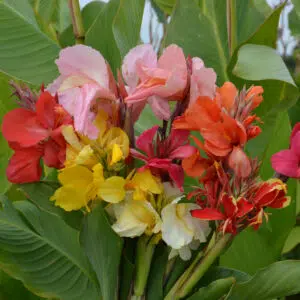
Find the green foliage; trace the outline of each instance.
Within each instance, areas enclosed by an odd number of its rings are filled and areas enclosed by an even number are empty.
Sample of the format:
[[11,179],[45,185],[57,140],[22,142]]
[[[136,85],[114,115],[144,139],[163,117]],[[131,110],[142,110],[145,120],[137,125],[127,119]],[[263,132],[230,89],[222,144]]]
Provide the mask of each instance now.
[[188,300],[199,300],[197,299],[206,300],[217,300],[221,298],[228,293],[230,289],[235,282],[235,281],[234,277],[229,277],[224,279],[219,279],[215,281],[214,281],[206,287],[201,288],[194,294],[190,297],[189,296]]
[[287,253],[294,249],[299,243],[300,245],[300,226],[295,226],[291,231],[285,243],[284,247],[282,251],[283,254]]
[[123,245],[123,241],[113,230],[106,216],[104,208],[100,205],[96,206],[92,212],[85,217],[80,235],[80,240],[83,248],[87,256],[97,275],[97,277],[101,287],[101,291],[103,300],[112,300],[117,299],[118,287],[118,279],[119,267]]
[[154,2],[164,13],[169,15],[171,14],[176,2],[176,0],[154,0]]
[[67,299],[66,300],[86,299],[97,300],[100,296],[99,288],[94,273],[82,252],[78,240],[78,232],[68,226],[58,217],[40,210],[32,204],[26,201],[21,201],[15,202],[15,207],[7,198],[2,197],[1,203],[2,207],[0,214],[0,267],[11,276],[24,282],[25,286],[30,290],[43,297]]
[[120,68],[122,57],[139,42],[140,33],[140,29],[144,8],[144,1],[138,0],[111,0],[100,12],[92,25],[86,34],[86,44],[100,51],[107,61],[109,62],[114,73],[119,68]]
[[43,82],[46,84],[52,81],[57,75],[57,69],[54,62],[55,58],[58,56],[59,46],[44,33],[39,28],[35,20],[31,6],[27,4],[27,0],[20,1],[4,1],[0,2],[0,20],[1,24],[0,35],[0,70],[5,73],[15,78],[34,84],[39,85]]
[[236,284],[231,291],[228,300],[238,300],[242,299],[253,300],[271,300],[277,298],[295,294],[300,291],[299,279],[300,275],[300,261],[295,261],[291,260],[289,261],[285,261],[277,262],[264,269],[260,270],[248,281]]

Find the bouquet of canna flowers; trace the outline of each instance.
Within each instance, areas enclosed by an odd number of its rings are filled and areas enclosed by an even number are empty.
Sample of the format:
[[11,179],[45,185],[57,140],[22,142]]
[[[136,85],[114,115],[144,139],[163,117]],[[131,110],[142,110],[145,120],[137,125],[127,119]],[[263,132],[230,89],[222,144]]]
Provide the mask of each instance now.
[[[258,232],[261,227],[277,235],[276,226],[268,230],[268,221],[291,203],[286,183],[289,177],[299,178],[300,127],[298,122],[291,135],[290,148],[274,154],[271,160],[263,160],[247,149],[262,145],[264,120],[255,113],[264,102],[264,84],[239,83],[240,89],[228,79],[221,84],[216,83],[218,74],[198,57],[186,56],[180,46],[170,42],[158,55],[150,44],[142,44],[134,47],[124,56],[120,69],[114,69],[99,51],[82,43],[62,49],[55,62],[60,75],[51,83],[41,86],[37,89],[13,81],[11,85],[18,107],[7,112],[2,119],[2,135],[13,152],[6,169],[7,179],[15,188],[1,197],[0,226],[0,267],[11,276],[22,281],[29,290],[43,298],[69,300],[111,300],[246,299],[265,300],[299,292],[299,284],[294,280],[300,276],[299,261],[284,261],[275,263],[253,275],[234,269],[222,267],[221,258],[236,240],[243,244],[244,232]],[[272,177],[261,177],[261,168],[271,168],[275,170]]]

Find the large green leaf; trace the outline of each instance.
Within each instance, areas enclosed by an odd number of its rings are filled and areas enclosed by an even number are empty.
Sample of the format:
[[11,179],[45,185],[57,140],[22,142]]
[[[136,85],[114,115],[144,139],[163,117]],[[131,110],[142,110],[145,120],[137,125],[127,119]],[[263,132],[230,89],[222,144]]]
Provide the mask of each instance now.
[[78,232],[65,224],[60,218],[42,211],[28,201],[21,201],[15,202],[18,211],[7,198],[2,196],[0,216],[0,268],[2,269],[13,277],[22,281],[28,289],[43,297],[56,298],[67,300],[85,299],[100,300],[100,293],[97,280],[86,258],[83,254],[80,247],[78,239]]
[[59,48],[57,44],[48,37],[33,23],[32,19],[28,17],[29,12],[31,9],[30,5],[25,5],[28,0],[2,1],[0,3],[0,21],[1,25],[0,34],[0,71],[1,71],[13,77],[38,85],[52,81],[57,75],[57,69],[54,63],[55,58],[58,56]]
[[17,186],[19,190],[21,190],[29,200],[33,202],[38,208],[44,211],[55,215],[63,219],[67,224],[76,229],[80,229],[83,216],[83,212],[79,211],[66,212],[61,208],[55,205],[53,201],[50,201],[50,197],[54,194],[55,190],[59,188],[59,184],[55,182],[47,181],[40,181],[42,182],[33,183],[21,184]]
[[144,1],[138,0],[111,0],[101,11],[86,34],[86,44],[100,51],[101,53],[109,63],[114,73],[115,73],[118,68],[120,69],[122,57],[126,54],[128,50],[136,46],[139,39],[141,22],[144,8]]
[[25,300],[41,300],[41,298],[37,296],[34,295],[27,290],[21,282],[12,278],[5,273],[1,271],[0,272],[0,300],[16,300],[20,299]]
[[100,283],[103,300],[112,300],[117,299],[118,291],[118,276],[123,244],[123,240],[114,232],[106,216],[104,209],[101,204],[100,204],[89,213],[84,220],[80,237],[81,244],[96,273]]
[[214,281],[206,287],[201,288],[194,294],[190,297],[189,296],[188,300],[200,300],[198,299],[205,300],[217,300],[221,299],[224,295],[228,294],[229,291],[232,286],[235,282],[235,278],[233,277],[229,277],[224,279],[219,279],[215,281]]
[[287,253],[292,250],[299,244],[300,244],[300,226],[295,226],[291,231],[285,243],[282,253]]
[[[175,6],[171,22],[167,31],[167,35],[165,41],[166,44],[176,43],[183,48],[186,55],[197,56],[201,57],[204,61],[206,66],[214,68],[218,76],[218,83],[221,84],[228,79],[227,68],[230,57],[228,47],[228,37],[226,23],[226,1],[210,0],[198,0],[199,5],[194,1],[189,1],[179,0]],[[245,41],[257,28],[264,20],[264,15],[257,10],[252,1],[246,0],[234,1],[234,18],[238,25],[234,29],[234,33],[238,44]]]
[[[100,1],[93,1],[84,6],[84,7],[81,12],[85,31],[87,32],[101,11],[105,6],[106,5],[104,2]],[[72,25],[69,25],[62,33],[59,38],[60,43],[62,47],[64,47],[71,46],[75,44],[75,39]]]
[[285,261],[277,262],[264,269],[259,271],[248,281],[241,283],[237,283],[233,288],[230,295],[227,299],[230,300],[238,300],[242,299],[253,300],[271,300],[275,298],[283,297],[288,295],[292,295],[300,292],[299,277],[300,279],[300,261],[292,261]]
[[124,57],[129,51],[129,50],[137,45],[140,39],[140,30],[143,16],[145,0],[121,0],[119,8],[117,13],[114,19],[113,26],[113,32],[115,40],[121,54],[121,57]]

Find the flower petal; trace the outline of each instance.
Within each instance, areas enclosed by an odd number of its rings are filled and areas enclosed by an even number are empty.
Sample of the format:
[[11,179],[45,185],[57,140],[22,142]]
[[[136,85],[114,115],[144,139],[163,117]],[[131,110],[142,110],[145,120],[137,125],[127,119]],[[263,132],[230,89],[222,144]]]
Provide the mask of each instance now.
[[83,45],[77,45],[70,47],[68,47],[60,51],[59,58],[55,61],[61,74],[64,76],[80,75],[88,79],[92,79],[96,83],[104,88],[109,89],[109,76],[106,64],[104,59],[102,55],[97,51],[90,47]]
[[125,57],[123,62],[122,69],[122,74],[127,84],[132,88],[136,87],[138,83],[139,78],[138,74],[138,70],[141,66],[151,68],[155,68],[157,65],[157,57],[152,45],[148,44],[144,44],[134,47],[136,48],[131,49]]
[[234,171],[237,176],[241,178],[245,178],[249,176],[251,172],[251,166],[250,161],[246,154],[245,153],[240,147],[234,147],[233,150],[229,156],[228,161],[230,168]]
[[40,160],[43,153],[42,149],[34,147],[30,147],[32,148],[27,148],[16,150],[12,157],[10,159],[6,172],[7,177],[10,182],[15,183],[23,183],[36,182],[40,180],[42,173],[42,169],[40,165]]
[[145,131],[137,138],[136,143],[137,148],[144,152],[148,157],[150,157],[154,156],[153,149],[153,141],[154,137],[156,134],[159,127],[160,126],[153,126],[153,127]]
[[282,150],[272,156],[271,161],[273,169],[278,173],[283,175],[295,178],[300,178],[300,175],[298,169],[299,159],[295,152],[291,150]]
[[169,120],[171,116],[171,113],[169,104],[168,100],[162,98],[158,96],[152,96],[148,98],[148,102],[153,112],[158,119],[165,120]]
[[98,191],[98,196],[101,198],[105,201],[111,203],[117,203],[123,200],[125,196],[125,191],[124,187],[125,183],[125,179],[121,177],[117,176],[113,176],[111,177],[110,177],[100,184]]
[[18,143],[22,147],[28,147],[33,146],[37,144],[41,141],[45,139],[49,136],[48,130],[43,127],[37,120],[35,112],[30,111],[22,108],[18,108],[9,112],[3,117],[2,130],[3,135],[8,142],[13,142]]
[[196,218],[198,218],[204,220],[224,220],[225,218],[225,216],[220,212],[216,209],[212,208],[205,208],[203,209],[196,209],[191,211],[191,215]]

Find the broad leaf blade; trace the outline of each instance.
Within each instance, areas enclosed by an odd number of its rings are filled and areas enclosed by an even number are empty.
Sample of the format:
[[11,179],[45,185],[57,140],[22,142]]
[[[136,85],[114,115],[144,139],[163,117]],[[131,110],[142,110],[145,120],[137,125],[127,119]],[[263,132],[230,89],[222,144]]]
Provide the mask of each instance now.
[[243,283],[239,283],[234,286],[232,290],[231,295],[227,298],[230,300],[238,300],[242,299],[253,300],[269,300],[295,294],[299,292],[300,290],[299,280],[300,276],[300,261],[285,261],[277,262],[264,269],[259,271],[248,281]]
[[82,246],[96,273],[100,284],[103,300],[112,300],[117,299],[118,277],[119,267],[123,243],[122,239],[114,232],[106,216],[104,209],[101,205],[98,205],[92,212],[87,215],[83,223],[82,230],[80,234],[80,239]]
[[24,201],[15,202],[24,219],[13,206],[10,201],[3,197],[1,202],[2,206],[0,213],[0,268],[15,278],[23,281],[27,288],[39,295],[43,297],[56,298],[68,300],[75,300],[86,299],[97,300],[101,297],[94,274],[87,260],[81,251],[78,241],[78,236],[77,232],[68,226],[59,218],[55,216],[39,210],[31,203]]
[[113,26],[113,32],[115,39],[117,45],[120,51],[122,58],[129,52],[129,50],[137,45],[140,39],[140,30],[143,16],[145,0],[121,0],[119,8],[117,13],[114,19]]
[[[38,85],[51,82],[57,75],[57,69],[54,62],[55,58],[58,56],[59,48],[57,44],[46,36],[33,22],[33,21],[26,16],[25,11],[20,10],[23,6],[15,5],[15,1],[7,1],[3,2],[0,2],[0,21],[1,25],[0,34],[0,71],[1,71],[15,78]],[[17,1],[21,3],[26,1]]]

